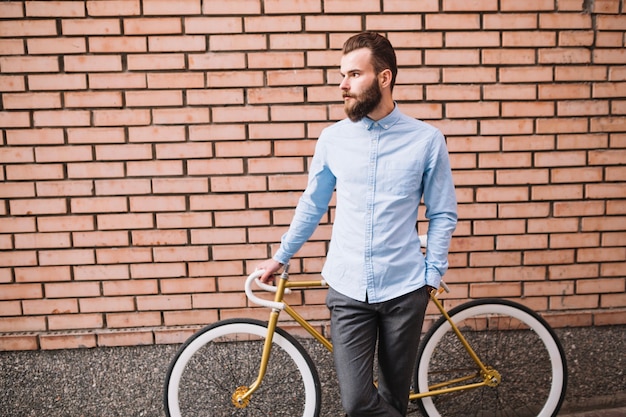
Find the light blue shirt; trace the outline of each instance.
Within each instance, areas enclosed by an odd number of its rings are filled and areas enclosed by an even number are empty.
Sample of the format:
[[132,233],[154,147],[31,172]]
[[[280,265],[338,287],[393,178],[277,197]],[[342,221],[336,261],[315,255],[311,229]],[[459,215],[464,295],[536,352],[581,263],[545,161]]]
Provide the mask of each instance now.
[[[285,265],[309,238],[326,212],[334,191],[336,188],[336,209],[330,245],[322,275],[333,289],[353,299],[373,303],[386,301],[411,292],[427,284],[437,288],[448,267],[448,247],[457,221],[456,200],[450,165],[444,137],[439,130],[423,122],[402,114],[396,105],[390,114],[377,122],[366,117],[357,123],[345,119],[323,130],[318,140],[309,171],[308,184],[298,203],[291,225],[281,240],[281,245],[273,258]],[[422,253],[416,228],[418,209],[422,196],[429,222],[426,258]]]

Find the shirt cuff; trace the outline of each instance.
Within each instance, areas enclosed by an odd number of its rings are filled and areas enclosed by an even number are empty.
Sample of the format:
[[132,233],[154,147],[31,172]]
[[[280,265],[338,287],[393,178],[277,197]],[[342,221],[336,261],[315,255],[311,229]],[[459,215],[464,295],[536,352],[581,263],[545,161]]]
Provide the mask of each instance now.
[[288,264],[291,257],[280,248],[275,254],[273,257],[274,260],[284,265]]
[[442,278],[439,272],[436,269],[426,270],[426,277],[425,275],[426,285],[427,285],[437,289],[439,288]]

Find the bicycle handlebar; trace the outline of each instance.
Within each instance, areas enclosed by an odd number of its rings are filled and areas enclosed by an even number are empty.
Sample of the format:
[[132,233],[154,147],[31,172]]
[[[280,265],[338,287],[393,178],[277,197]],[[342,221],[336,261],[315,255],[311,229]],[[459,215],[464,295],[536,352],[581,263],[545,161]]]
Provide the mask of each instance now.
[[[271,285],[266,284],[259,281],[258,278],[262,276],[265,271],[263,270],[256,270],[251,274],[247,277],[245,284],[245,293],[249,300],[256,304],[266,307],[280,310],[284,309],[284,303],[268,300],[258,297],[253,293],[252,288],[252,282],[255,282],[257,286],[268,292],[276,292],[276,287]],[[284,292],[288,292],[288,288],[287,290]]]

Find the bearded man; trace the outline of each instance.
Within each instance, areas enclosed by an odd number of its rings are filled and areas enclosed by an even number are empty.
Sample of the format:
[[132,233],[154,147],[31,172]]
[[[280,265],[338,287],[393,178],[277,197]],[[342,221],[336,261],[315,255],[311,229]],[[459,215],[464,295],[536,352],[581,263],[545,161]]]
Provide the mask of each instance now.
[[[345,42],[340,65],[343,79],[340,84],[347,118],[323,130],[318,140],[309,171],[308,185],[300,199],[288,231],[282,237],[280,247],[273,257],[259,264],[257,268],[265,270],[261,280],[268,283],[310,237],[328,208],[332,195],[336,189],[336,209],[330,245],[322,274],[329,286],[326,302],[331,314],[331,336],[343,407],[349,417],[379,416],[390,417],[405,416],[416,354],[430,290],[437,288],[448,267],[447,259],[450,241],[457,222],[456,198],[445,140],[441,132],[432,126],[402,114],[392,96],[397,74],[396,54],[389,41],[377,33],[365,32],[353,36]],[[423,197],[429,222],[427,256],[422,255],[416,227],[418,207]],[[378,353],[378,375],[374,376],[374,352]]]

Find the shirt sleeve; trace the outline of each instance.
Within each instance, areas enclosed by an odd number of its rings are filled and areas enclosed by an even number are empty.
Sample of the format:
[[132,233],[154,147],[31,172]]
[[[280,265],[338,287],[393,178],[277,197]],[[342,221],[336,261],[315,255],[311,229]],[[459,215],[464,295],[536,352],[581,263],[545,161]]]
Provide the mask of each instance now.
[[428,233],[428,242],[426,256],[426,284],[433,287],[438,288],[442,277],[448,269],[448,254],[451,238],[457,223],[457,203],[449,158],[444,137],[438,129],[431,142],[429,155],[423,176],[424,192],[424,201],[426,208],[426,216],[429,220]]
[[272,258],[282,264],[286,264],[311,236],[317,227],[323,215],[328,211],[328,207],[334,191],[336,179],[329,168],[323,141],[321,136],[317,143],[309,172],[307,187],[300,198],[296,208],[294,216],[287,232],[282,236],[280,247]]

